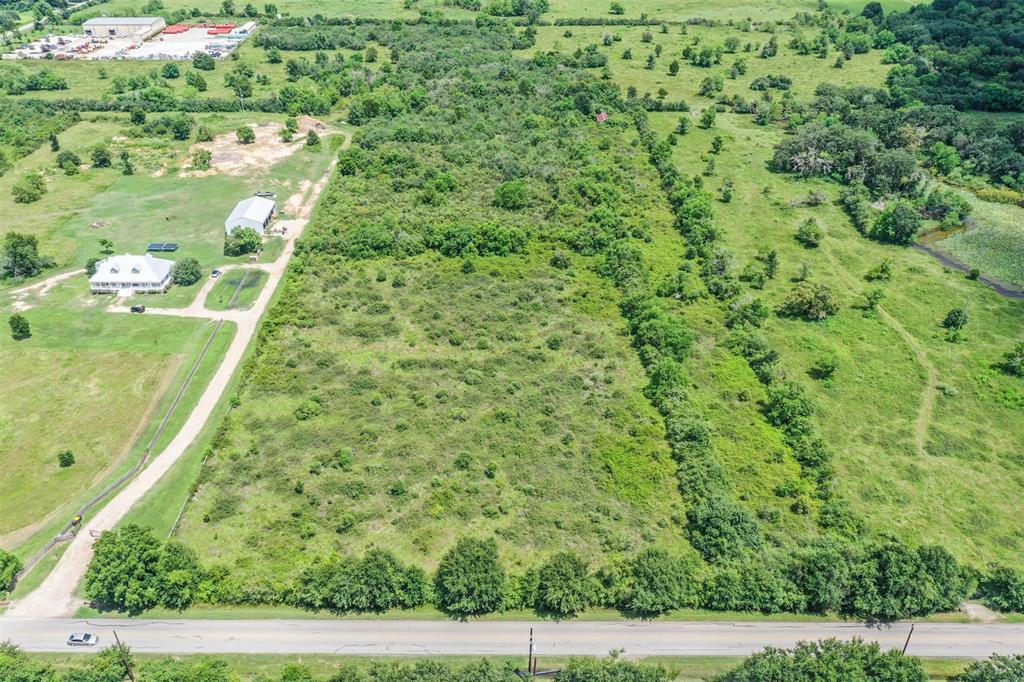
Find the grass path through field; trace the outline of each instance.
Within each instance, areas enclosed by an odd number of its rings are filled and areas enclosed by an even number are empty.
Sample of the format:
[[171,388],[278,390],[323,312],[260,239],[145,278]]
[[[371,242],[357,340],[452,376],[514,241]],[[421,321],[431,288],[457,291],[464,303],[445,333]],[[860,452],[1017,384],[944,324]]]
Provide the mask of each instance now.
[[[876,309],[880,318],[901,337],[913,353],[916,360],[926,372],[926,381],[920,397],[920,403],[914,425],[914,433],[915,449],[918,455],[926,455],[927,436],[937,395],[938,372],[919,340],[914,336],[880,304]],[[827,246],[821,250],[850,291],[863,295],[863,288],[856,278],[842,265]]]

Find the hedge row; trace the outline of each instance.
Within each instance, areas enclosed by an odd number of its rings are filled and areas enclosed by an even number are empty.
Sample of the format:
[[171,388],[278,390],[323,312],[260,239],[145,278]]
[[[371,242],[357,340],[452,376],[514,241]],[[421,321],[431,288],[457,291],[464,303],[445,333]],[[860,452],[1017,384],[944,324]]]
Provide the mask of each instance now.
[[260,580],[237,579],[223,566],[201,567],[194,553],[174,540],[161,545],[146,528],[130,525],[102,534],[86,576],[86,594],[99,606],[137,613],[158,605],[181,610],[195,603],[234,605],[285,605],[343,613],[379,612],[431,604],[454,616],[464,617],[522,608],[567,618],[592,607],[618,608],[624,615],[648,617],[683,608],[737,611],[837,613],[865,618],[887,620],[954,609],[980,585],[990,604],[1001,609],[1024,609],[1024,573],[998,566],[981,576],[959,565],[943,548],[933,546],[911,547],[890,536],[866,543],[848,543],[827,536],[788,552],[749,553],[708,565],[693,556],[673,556],[660,549],[650,549],[595,567],[573,552],[558,552],[542,564],[514,575],[505,567],[494,539],[463,538],[444,554],[433,577],[416,567],[404,564],[386,550],[370,549],[362,556],[319,556],[296,575]]

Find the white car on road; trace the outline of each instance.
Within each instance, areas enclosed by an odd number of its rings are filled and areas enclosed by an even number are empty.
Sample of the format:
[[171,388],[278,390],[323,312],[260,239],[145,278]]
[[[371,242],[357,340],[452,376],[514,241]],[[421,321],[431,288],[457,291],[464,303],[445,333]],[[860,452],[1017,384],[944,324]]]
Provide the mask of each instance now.
[[99,639],[97,635],[89,633],[74,633],[69,636],[67,642],[68,646],[94,646],[98,643]]

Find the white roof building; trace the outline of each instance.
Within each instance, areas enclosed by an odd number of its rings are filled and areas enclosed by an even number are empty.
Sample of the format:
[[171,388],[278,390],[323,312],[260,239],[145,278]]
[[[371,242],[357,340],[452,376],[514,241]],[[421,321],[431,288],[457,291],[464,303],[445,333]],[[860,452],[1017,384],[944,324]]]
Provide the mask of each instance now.
[[276,209],[276,202],[265,197],[253,196],[239,202],[225,222],[225,229],[227,234],[231,234],[236,228],[247,227],[254,229],[261,235],[263,235],[271,220]]
[[166,21],[161,17],[97,17],[83,22],[83,28],[86,36],[121,37],[133,37],[140,40],[144,40],[154,35],[166,27]]
[[95,273],[89,280],[92,293],[117,293],[123,290],[142,293],[164,293],[171,285],[173,261],[157,258],[147,253],[141,256],[128,254],[108,257],[97,264]]

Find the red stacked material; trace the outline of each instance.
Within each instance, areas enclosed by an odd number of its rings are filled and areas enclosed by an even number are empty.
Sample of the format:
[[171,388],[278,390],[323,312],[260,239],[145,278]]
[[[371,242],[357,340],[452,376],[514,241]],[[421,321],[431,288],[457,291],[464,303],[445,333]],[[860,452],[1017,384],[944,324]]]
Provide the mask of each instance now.
[[187,32],[191,27],[186,24],[177,24],[166,27],[163,32],[167,34],[178,34]]

